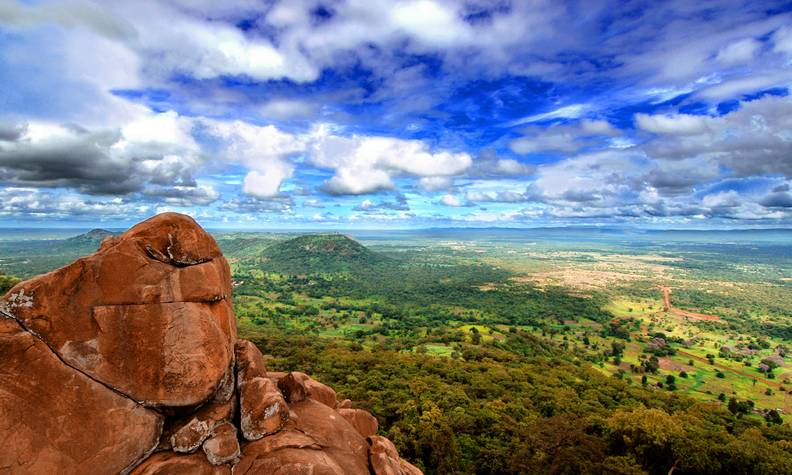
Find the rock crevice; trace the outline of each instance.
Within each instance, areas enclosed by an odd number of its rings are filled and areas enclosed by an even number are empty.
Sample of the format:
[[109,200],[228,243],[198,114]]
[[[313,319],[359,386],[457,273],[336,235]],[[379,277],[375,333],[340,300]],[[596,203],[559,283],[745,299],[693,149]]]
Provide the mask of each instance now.
[[190,217],[169,212],[142,222],[121,235],[104,240],[97,252],[55,271],[16,285],[0,301],[0,437],[10,442],[0,449],[0,473],[121,474],[254,474],[417,474],[421,471],[400,458],[391,442],[377,434],[377,418],[345,401],[338,403],[334,390],[302,373],[268,372],[260,351],[250,342],[238,339],[232,305],[230,269],[215,241]]

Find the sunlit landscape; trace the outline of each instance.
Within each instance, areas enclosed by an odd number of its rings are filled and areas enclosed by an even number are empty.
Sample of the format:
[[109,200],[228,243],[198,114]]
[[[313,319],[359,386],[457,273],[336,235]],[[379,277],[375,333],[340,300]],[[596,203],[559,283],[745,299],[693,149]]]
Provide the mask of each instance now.
[[792,474],[792,5],[784,1],[446,0],[0,0],[0,441],[0,474],[411,475],[511,474],[732,475]]

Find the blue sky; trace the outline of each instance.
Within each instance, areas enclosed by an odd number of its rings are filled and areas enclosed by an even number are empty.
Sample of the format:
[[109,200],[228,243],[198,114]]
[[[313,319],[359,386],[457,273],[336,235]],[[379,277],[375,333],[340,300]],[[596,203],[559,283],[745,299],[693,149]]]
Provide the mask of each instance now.
[[791,226],[792,210],[792,4],[786,1],[455,1],[433,0],[264,1],[260,0],[56,1],[0,1],[0,226],[89,225],[121,226],[166,210],[187,212],[213,228],[404,228],[446,226],[546,226],[576,224],[618,224],[652,227],[696,227]]

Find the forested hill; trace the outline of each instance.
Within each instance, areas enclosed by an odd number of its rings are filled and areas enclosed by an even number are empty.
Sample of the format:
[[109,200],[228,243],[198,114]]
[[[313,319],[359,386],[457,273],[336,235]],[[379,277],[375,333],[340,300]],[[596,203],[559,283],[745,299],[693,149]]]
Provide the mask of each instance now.
[[262,254],[264,265],[279,272],[294,274],[326,273],[353,272],[388,264],[394,261],[389,258],[372,251],[356,241],[346,236],[339,234],[309,234],[275,244],[264,250]]
[[76,245],[98,246],[106,238],[114,236],[116,233],[103,229],[94,229],[89,232],[72,237],[65,240],[65,244],[70,245]]

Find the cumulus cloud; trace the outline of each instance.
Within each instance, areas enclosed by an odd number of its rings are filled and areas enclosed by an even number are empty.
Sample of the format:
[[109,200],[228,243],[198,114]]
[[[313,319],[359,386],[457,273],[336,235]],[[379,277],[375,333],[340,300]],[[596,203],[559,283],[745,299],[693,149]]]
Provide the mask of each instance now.
[[684,114],[660,115],[636,114],[635,118],[637,126],[642,129],[656,134],[679,135],[694,135],[707,131],[707,117]]
[[444,194],[441,198],[439,203],[445,206],[456,207],[464,206],[465,204],[460,198],[454,195],[448,194]]
[[226,122],[204,119],[202,122],[205,133],[220,140],[219,151],[227,160],[241,162],[250,169],[243,181],[243,192],[259,198],[270,198],[277,195],[283,182],[292,176],[295,167],[288,159],[290,155],[303,151],[305,146],[300,138],[282,131],[273,126],[258,126],[239,121]]
[[417,140],[406,140],[388,137],[366,136],[356,136],[346,137],[330,134],[327,128],[321,127],[312,134],[308,148],[308,161],[314,166],[335,171],[334,176],[324,184],[323,189],[332,194],[363,194],[395,188],[391,176],[434,177],[447,177],[460,174],[471,166],[473,159],[466,153],[454,153],[446,151],[431,151],[425,143]]
[[[540,216],[533,206],[543,207],[549,217],[721,217],[725,219],[778,219],[788,215],[789,191],[782,186],[753,193],[716,187],[727,178],[792,177],[792,98],[777,96],[742,102],[735,111],[717,116],[715,106],[722,100],[791,85],[792,32],[789,12],[769,14],[765,5],[730,1],[715,12],[708,3],[669,2],[622,15],[606,2],[587,3],[585,15],[569,30],[570,5],[561,2],[339,1],[321,5],[314,0],[81,0],[0,3],[0,182],[20,209],[52,209],[54,213],[79,212],[78,197],[102,213],[111,209],[133,212],[132,198],[143,206],[210,206],[240,213],[291,213],[294,205],[286,194],[382,195],[359,202],[355,211],[363,215],[406,213],[406,200],[382,198],[405,183],[436,204],[456,207],[495,202],[492,208],[532,206],[521,214],[477,213],[475,219],[518,219]],[[650,103],[660,111],[634,115],[635,131],[625,124],[625,110]],[[707,100],[709,115],[674,113]],[[302,198],[299,206],[323,206],[333,197]],[[555,162],[534,166],[532,153]],[[318,121],[345,124],[307,130]],[[492,147],[475,158],[461,151]],[[62,197],[66,206],[58,212],[52,201]],[[105,208],[91,196],[107,195]],[[587,90],[585,102],[574,91]],[[227,173],[221,180],[206,175]]]
[[683,114],[675,114],[660,116],[637,116],[637,122],[641,127],[660,136],[642,147],[652,158],[676,160],[695,157],[715,159],[718,164],[729,169],[736,176],[748,176],[768,174],[780,174],[792,177],[792,133],[792,97],[767,96],[760,99],[741,103],[739,109],[722,116],[691,116]]
[[191,124],[173,113],[145,115],[118,129],[88,130],[78,126],[31,122],[17,128],[24,131],[10,141],[0,142],[0,181],[10,184],[49,187],[70,187],[89,194],[126,194],[142,190],[148,184],[190,187],[195,185],[194,175],[204,158],[189,132]]
[[453,178],[445,176],[431,176],[429,177],[423,177],[418,180],[418,186],[420,190],[432,192],[444,190],[448,189],[453,186]]

